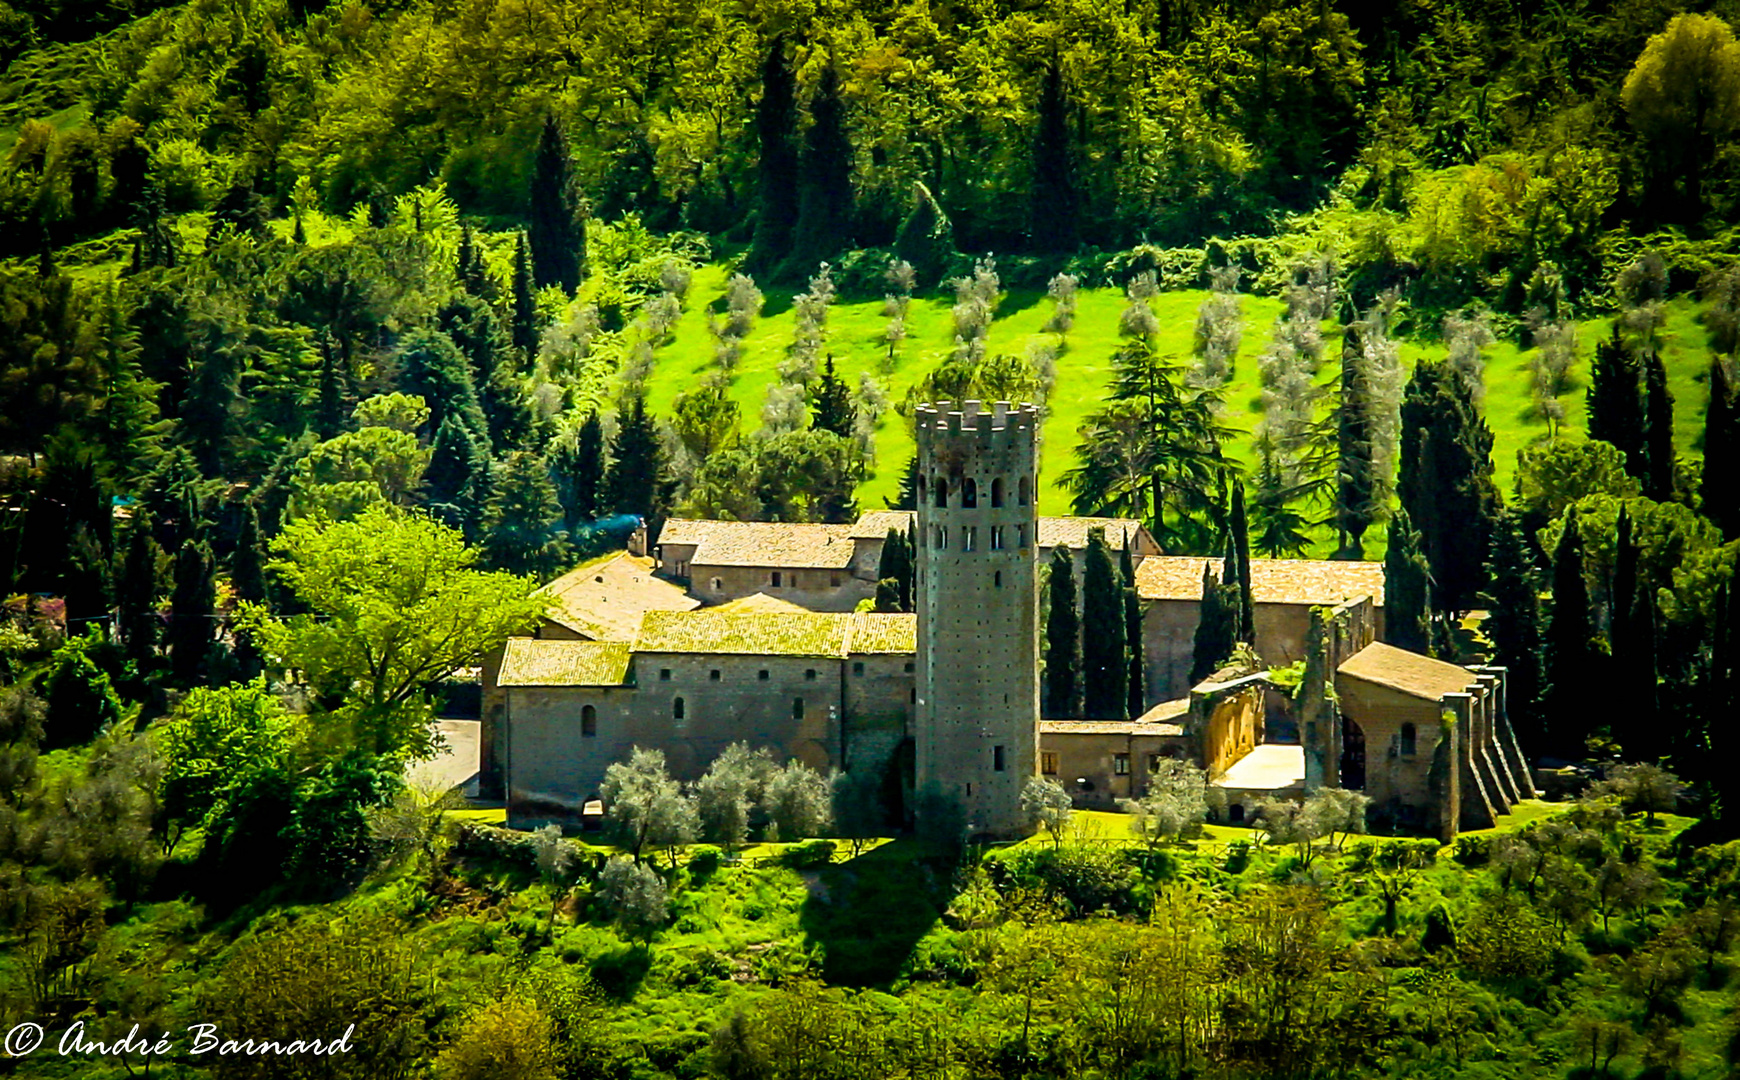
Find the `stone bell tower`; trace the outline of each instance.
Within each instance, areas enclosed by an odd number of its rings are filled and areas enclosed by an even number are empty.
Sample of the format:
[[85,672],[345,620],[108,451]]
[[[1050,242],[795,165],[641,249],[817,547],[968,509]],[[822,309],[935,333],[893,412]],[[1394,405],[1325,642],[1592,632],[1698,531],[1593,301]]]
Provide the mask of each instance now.
[[1024,783],[1038,772],[1039,646],[1036,509],[1039,413],[1033,404],[968,402],[921,404],[917,410],[917,689],[915,788],[920,798],[947,798],[963,809],[972,834],[1010,838],[1030,832],[1019,803]]

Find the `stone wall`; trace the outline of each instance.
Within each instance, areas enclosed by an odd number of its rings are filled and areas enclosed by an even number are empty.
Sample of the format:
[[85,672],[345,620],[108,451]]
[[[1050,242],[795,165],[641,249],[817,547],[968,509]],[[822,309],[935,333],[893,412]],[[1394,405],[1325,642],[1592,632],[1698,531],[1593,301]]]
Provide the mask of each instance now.
[[[1118,799],[1139,799],[1146,793],[1148,778],[1160,757],[1194,759],[1194,741],[1187,735],[1062,732],[1055,729],[1066,722],[1049,722],[1042,728],[1039,741],[1043,775],[1060,783],[1080,809],[1116,810]],[[1083,727],[1096,727],[1089,721]],[[1043,771],[1054,765],[1054,771]]]
[[1268,683],[1266,673],[1257,672],[1219,681],[1206,681],[1193,688],[1190,695],[1191,706],[1186,730],[1192,734],[1199,749],[1200,763],[1211,779],[1218,777],[1252,750],[1262,740]]
[[689,582],[689,593],[707,605],[715,605],[760,593],[790,602],[817,612],[849,612],[855,609],[860,599],[874,598],[875,583],[855,576],[849,568],[830,570],[804,569],[774,569],[759,567],[732,567],[700,565],[693,567]]
[[1306,643],[1306,665],[1296,699],[1296,714],[1305,755],[1305,784],[1307,791],[1326,786],[1341,786],[1342,729],[1336,704],[1335,677],[1342,663],[1377,639],[1377,617],[1371,597],[1362,597],[1331,608],[1313,608]]
[[[1194,662],[1194,638],[1200,615],[1200,603],[1194,600],[1156,600],[1143,602],[1145,686],[1149,704],[1184,696],[1190,692],[1189,676]],[[1286,666],[1305,658],[1310,637],[1312,606],[1304,604],[1278,604],[1260,603],[1255,606],[1257,650],[1264,663],[1272,667]],[[1381,612],[1373,610],[1370,623],[1375,639],[1381,637]]]

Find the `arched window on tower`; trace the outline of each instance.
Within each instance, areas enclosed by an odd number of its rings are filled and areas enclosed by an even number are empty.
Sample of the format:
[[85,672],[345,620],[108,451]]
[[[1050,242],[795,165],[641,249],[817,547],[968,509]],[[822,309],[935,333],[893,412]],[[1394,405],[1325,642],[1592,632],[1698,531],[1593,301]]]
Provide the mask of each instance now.
[[1002,477],[998,477],[992,479],[991,490],[991,508],[1002,508],[1004,505],[1004,487]]
[[946,480],[940,477],[935,480],[933,487],[934,493],[934,507],[939,508],[947,508],[948,485]]
[[921,474],[917,477],[916,486],[916,492],[917,502],[922,503],[927,497],[927,481],[925,476]]
[[1024,475],[1018,479],[1018,505],[1024,506],[1029,504],[1030,498],[1030,482],[1028,477]]
[[978,494],[976,480],[972,478],[966,478],[962,481],[961,498],[962,509],[973,509],[977,507]]

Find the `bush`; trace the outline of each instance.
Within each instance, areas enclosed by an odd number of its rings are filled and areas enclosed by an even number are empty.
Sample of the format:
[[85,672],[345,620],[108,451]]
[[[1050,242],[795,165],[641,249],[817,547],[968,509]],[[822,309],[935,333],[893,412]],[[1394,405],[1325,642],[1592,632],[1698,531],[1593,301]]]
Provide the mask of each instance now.
[[1472,867],[1484,865],[1489,861],[1491,854],[1491,838],[1484,836],[1465,836],[1457,838],[1453,858],[1464,867]]
[[805,870],[823,868],[831,864],[837,846],[834,841],[823,839],[814,839],[792,845],[779,854],[778,860],[781,865],[797,870]]
[[688,866],[692,875],[703,877],[714,873],[722,863],[724,854],[720,848],[712,845],[699,845],[691,851]]
[[1234,840],[1228,846],[1228,852],[1224,870],[1229,874],[1236,875],[1243,873],[1249,866],[1251,861],[1252,843],[1247,840]]

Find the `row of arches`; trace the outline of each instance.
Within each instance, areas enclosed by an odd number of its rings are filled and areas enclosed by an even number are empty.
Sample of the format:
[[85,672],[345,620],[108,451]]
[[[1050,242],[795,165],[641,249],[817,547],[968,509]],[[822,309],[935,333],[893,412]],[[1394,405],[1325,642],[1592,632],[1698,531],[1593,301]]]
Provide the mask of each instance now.
[[[939,475],[929,479],[921,474],[917,481],[917,498],[920,503],[929,501],[936,508],[950,507],[951,485],[947,477]],[[975,477],[962,478],[956,489],[959,509],[975,509],[979,507],[980,495],[979,485]],[[989,486],[989,504],[991,508],[1003,508],[1006,504],[1006,489],[1003,477],[994,477]],[[1031,477],[1024,475],[1017,479],[1014,505],[1025,506],[1030,504],[1032,497]]]

